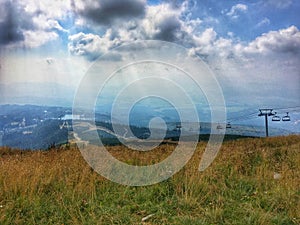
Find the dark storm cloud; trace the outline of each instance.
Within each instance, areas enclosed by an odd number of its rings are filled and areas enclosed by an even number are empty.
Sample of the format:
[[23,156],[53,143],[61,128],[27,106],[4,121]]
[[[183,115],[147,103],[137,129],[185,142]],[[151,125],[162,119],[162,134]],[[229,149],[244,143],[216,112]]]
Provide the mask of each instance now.
[[145,13],[146,1],[140,0],[99,0],[97,5],[93,5],[86,3],[84,9],[79,10],[79,14],[94,22],[98,24],[104,25],[108,25],[115,21],[115,20],[128,19],[144,16]]
[[19,4],[12,1],[6,1],[8,0],[0,2],[0,16],[1,14],[0,21],[0,45],[5,45],[12,44],[17,42],[24,41],[24,37],[23,32],[26,30],[35,30],[36,28],[32,20],[32,16],[25,12],[24,8],[19,5]]
[[4,45],[24,40],[24,37],[21,29],[19,24],[18,24],[16,19],[18,15],[13,5],[9,0],[1,4],[0,2],[2,18],[0,21],[0,45]]
[[159,33],[156,34],[154,38],[157,39],[167,41],[176,41],[177,37],[177,36],[181,31],[181,26],[180,21],[175,18],[175,19],[172,17],[167,17],[169,18],[165,18],[161,23],[157,25],[158,30],[159,28]]

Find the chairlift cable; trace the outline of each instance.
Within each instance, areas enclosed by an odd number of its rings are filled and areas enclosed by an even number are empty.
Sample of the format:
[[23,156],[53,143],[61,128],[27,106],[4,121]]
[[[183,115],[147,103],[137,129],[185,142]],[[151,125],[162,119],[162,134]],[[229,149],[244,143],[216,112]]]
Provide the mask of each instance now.
[[[245,114],[240,116],[235,117],[231,117],[226,120],[229,121],[242,121],[254,118],[256,118],[257,115],[257,111],[246,115]],[[273,108],[273,111],[278,111],[282,112],[283,111],[296,112],[300,112],[300,106],[296,106],[292,107],[278,108]]]

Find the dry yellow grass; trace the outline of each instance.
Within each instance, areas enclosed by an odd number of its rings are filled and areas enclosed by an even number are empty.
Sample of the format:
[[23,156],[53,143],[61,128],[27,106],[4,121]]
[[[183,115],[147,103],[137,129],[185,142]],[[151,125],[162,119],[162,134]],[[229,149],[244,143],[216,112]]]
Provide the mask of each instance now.
[[[193,157],[185,167],[173,177],[162,183],[146,187],[126,187],[109,181],[94,172],[83,159],[78,149],[74,147],[63,147],[46,151],[17,151],[2,147],[0,154],[0,224],[141,224],[142,218],[150,214],[155,214],[143,224],[300,224],[300,136],[295,135],[286,137],[243,139],[225,142],[222,147],[216,159],[208,169],[201,173],[197,170],[206,142],[200,142]],[[152,164],[165,158],[174,150],[174,145],[161,145],[155,151],[146,153],[133,151],[121,146],[108,147],[109,151],[120,160],[133,164],[144,165],[145,163]]]

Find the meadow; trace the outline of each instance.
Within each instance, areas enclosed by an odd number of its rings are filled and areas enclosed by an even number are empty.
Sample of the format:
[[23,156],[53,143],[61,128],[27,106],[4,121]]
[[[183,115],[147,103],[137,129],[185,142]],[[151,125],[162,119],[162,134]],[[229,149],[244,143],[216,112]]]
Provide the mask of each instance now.
[[[215,161],[203,172],[198,172],[198,166],[206,145],[206,141],[200,141],[193,157],[183,169],[172,177],[165,181],[154,185],[142,187],[130,187],[114,183],[104,178],[92,170],[84,160],[75,145],[66,145],[44,151],[23,151],[2,147],[0,151],[0,224],[174,224],[294,224],[300,224],[300,135],[295,135],[283,137],[259,138],[248,138],[225,141]],[[150,153],[132,151],[122,146],[109,146],[109,151],[117,158],[130,164],[139,165],[149,162],[154,163],[160,161],[172,152],[175,146],[171,144],[163,144]]]

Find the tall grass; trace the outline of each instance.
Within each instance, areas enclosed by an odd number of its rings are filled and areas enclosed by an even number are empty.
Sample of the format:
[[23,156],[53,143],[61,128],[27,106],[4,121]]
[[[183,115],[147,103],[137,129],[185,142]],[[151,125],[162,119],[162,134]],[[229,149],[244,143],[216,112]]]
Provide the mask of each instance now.
[[[183,169],[171,178],[161,183],[145,187],[129,187],[120,185],[107,180],[93,171],[83,159],[78,149],[72,146],[67,146],[47,151],[18,151],[3,147],[0,151],[0,224],[300,224],[300,136],[290,136],[285,137],[246,139],[229,141],[224,143],[216,159],[209,168],[202,172],[198,172],[198,167],[206,142],[200,142],[193,157]],[[128,163],[139,165],[152,164],[166,158],[174,149],[174,145],[161,145],[152,153],[145,153],[133,151],[121,146],[109,147],[109,151],[117,158]],[[141,218],[154,214],[143,222]]]

